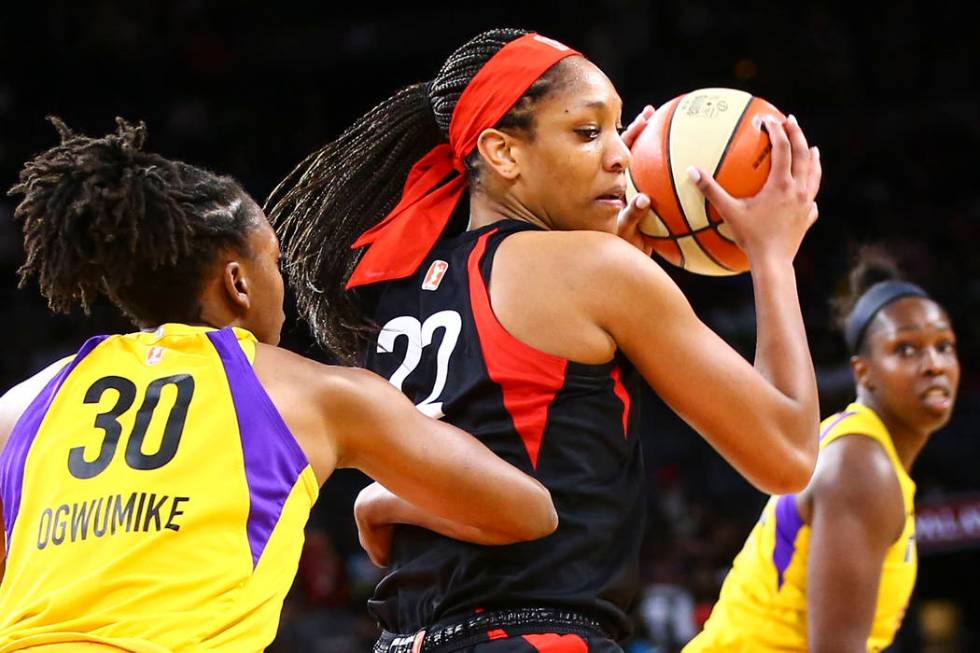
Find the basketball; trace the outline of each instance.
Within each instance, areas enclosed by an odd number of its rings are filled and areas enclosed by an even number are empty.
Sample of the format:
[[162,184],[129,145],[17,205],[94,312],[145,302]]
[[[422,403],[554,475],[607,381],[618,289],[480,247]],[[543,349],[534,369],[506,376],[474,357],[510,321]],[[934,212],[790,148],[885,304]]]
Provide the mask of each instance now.
[[627,200],[642,191],[651,199],[651,215],[640,223],[639,230],[653,240],[653,250],[670,263],[697,274],[719,276],[737,274],[749,270],[748,258],[736,244],[729,228],[688,177],[687,167],[694,166],[713,176],[732,197],[751,197],[765,184],[771,165],[771,144],[762,122],[763,116],[772,115],[783,121],[784,115],[767,101],[740,90],[725,88],[704,88],[676,97],[659,108],[631,148],[632,158],[628,178]]

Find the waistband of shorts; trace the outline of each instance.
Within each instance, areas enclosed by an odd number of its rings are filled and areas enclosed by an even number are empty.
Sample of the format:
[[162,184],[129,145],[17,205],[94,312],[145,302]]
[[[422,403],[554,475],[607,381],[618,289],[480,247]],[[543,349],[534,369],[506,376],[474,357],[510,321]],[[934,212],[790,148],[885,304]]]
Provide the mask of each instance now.
[[[459,618],[408,634],[400,634],[383,631],[373,649],[373,653],[440,653],[449,647],[460,648],[474,645],[492,639],[544,632],[585,636],[609,637],[600,622],[576,612],[553,608],[534,607],[482,612],[463,618]],[[491,635],[492,631],[501,631],[496,637]]]

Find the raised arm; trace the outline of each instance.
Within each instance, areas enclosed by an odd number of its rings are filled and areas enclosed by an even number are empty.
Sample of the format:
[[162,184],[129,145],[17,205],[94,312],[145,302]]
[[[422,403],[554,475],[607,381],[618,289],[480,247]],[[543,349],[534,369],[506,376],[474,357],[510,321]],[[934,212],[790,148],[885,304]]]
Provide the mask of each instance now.
[[853,435],[834,442],[823,451],[808,493],[812,498],[810,525],[811,535],[807,574],[808,634],[809,650],[815,653],[865,653],[875,613],[882,564],[888,548],[901,533],[905,518],[901,490],[892,465],[878,443],[864,436]]
[[358,468],[406,501],[421,514],[430,513],[433,525],[442,520],[458,523],[461,534],[469,533],[468,539],[487,544],[503,544],[540,538],[549,534],[557,527],[557,516],[548,490],[538,482],[498,457],[472,436],[448,424],[424,416],[399,392],[383,379],[367,371],[354,369],[334,369],[326,386],[325,404],[336,446],[337,466]]
[[[816,384],[797,293],[793,260],[804,234],[818,216],[814,200],[822,174],[817,152],[810,149],[795,119],[784,124],[772,121],[768,127],[773,146],[771,174],[763,190],[753,198],[734,200],[709,176],[694,170],[691,178],[725,218],[750,260],[757,319],[757,346],[754,369],[697,318],[679,288],[641,250],[623,247],[610,238],[596,254],[603,269],[594,271],[607,282],[601,290],[584,295],[594,318],[633,362],[660,396],[757,487],[768,493],[796,492],[806,485],[816,460],[819,416]],[[636,199],[628,211],[638,215]]]

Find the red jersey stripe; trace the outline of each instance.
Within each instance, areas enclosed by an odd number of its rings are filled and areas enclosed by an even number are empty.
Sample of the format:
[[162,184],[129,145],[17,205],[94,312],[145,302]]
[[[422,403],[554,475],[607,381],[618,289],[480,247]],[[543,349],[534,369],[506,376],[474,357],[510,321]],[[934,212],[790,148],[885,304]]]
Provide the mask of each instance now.
[[501,639],[506,639],[508,636],[506,632],[502,629],[494,629],[488,631],[487,634],[488,639],[492,640]]
[[469,256],[468,263],[471,307],[489,377],[501,388],[504,404],[526,448],[532,467],[536,468],[549,408],[557,393],[564,384],[567,360],[545,353],[518,340],[509,334],[499,322],[493,312],[487,289],[480,270],[480,263],[490,236],[497,232],[494,228],[480,238]]
[[539,653],[588,653],[588,645],[582,638],[577,635],[572,634],[566,635],[561,635],[553,633],[535,634],[522,636]]
[[628,431],[630,404],[630,397],[622,381],[622,373],[620,367],[616,367],[611,371],[611,376],[614,382],[614,386],[613,390],[615,395],[623,402],[623,410],[622,417],[624,437],[628,437]]

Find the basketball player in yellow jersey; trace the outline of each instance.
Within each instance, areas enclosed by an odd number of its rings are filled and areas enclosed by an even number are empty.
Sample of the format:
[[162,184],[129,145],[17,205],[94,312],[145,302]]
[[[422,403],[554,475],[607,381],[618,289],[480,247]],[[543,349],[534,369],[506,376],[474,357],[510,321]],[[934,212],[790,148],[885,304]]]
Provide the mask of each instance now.
[[891,643],[905,612],[915,581],[917,565],[913,504],[915,485],[908,475],[912,464],[932,433],[949,422],[960,375],[953,329],[945,310],[916,285],[897,280],[897,266],[880,252],[866,249],[851,276],[852,295],[838,307],[857,388],[857,400],[823,421],[817,467],[809,486],[799,494],[772,497],[733,565],[703,632],[684,648],[684,653],[727,651],[799,651],[847,653],[879,652]]
[[234,180],[141,150],[146,129],[120,121],[117,133],[98,139],[75,135],[57,121],[62,143],[29,161],[12,193],[24,195],[14,217],[23,224],[27,259],[19,274],[36,277],[53,310],[68,310],[103,293],[147,331],[89,339],[75,356],[59,362],[8,392],[0,401],[0,493],[6,564],[0,587],[0,651],[262,651],[274,638],[282,602],[295,574],[306,521],[319,487],[336,467],[357,467],[403,498],[435,530],[447,525],[480,543],[505,543],[544,536],[555,529],[557,519],[547,491],[460,430],[425,417],[384,380],[362,370],[326,367],[276,347],[284,317],[278,243],[262,211]]

